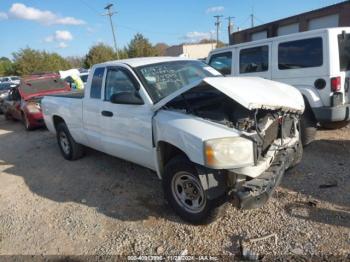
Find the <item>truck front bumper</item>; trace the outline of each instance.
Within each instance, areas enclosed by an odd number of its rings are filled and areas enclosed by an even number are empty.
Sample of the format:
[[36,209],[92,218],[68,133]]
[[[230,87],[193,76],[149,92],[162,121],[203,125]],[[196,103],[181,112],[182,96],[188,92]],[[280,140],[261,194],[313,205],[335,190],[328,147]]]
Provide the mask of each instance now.
[[262,174],[258,177],[242,183],[237,185],[230,194],[230,200],[233,205],[239,208],[244,209],[249,209],[258,208],[265,204],[271,196],[280,183],[286,170],[289,166],[291,161],[290,156],[291,152],[288,152],[288,150],[284,150],[279,152],[275,157],[273,162],[269,168]]
[[350,121],[350,104],[343,104],[345,105],[341,105],[333,107],[322,107],[314,108],[312,109],[316,119],[319,122],[331,122],[346,121]]

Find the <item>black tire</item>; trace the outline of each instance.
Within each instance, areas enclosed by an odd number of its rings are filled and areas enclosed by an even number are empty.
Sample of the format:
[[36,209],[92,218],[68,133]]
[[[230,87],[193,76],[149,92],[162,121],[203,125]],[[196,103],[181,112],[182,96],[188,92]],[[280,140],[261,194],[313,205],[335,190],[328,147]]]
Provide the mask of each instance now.
[[[64,158],[71,161],[81,158],[84,154],[84,149],[83,145],[79,144],[74,140],[69,131],[65,123],[64,124],[63,122],[58,124],[56,128],[57,140],[60,150]],[[65,139],[65,141],[62,140]]]
[[310,144],[315,138],[317,130],[317,121],[316,121],[310,108],[306,107],[304,114],[302,115],[300,123],[301,123],[301,138],[302,144],[304,147]]
[[339,129],[346,127],[349,123],[349,121],[340,121],[336,122],[333,122],[321,123],[321,125],[323,128],[332,130]]
[[[168,162],[165,168],[164,176],[162,181],[164,193],[166,199],[170,205],[179,216],[184,220],[192,224],[207,224],[212,222],[222,215],[225,209],[222,199],[209,200],[206,193],[203,189],[199,179],[197,171],[192,162],[191,162],[184,156],[176,156]],[[179,188],[175,189],[174,182],[179,174],[185,174],[185,176],[191,176],[191,180],[192,179],[197,181],[193,187],[193,192],[199,186],[202,191],[203,195],[202,203],[204,203],[201,209],[195,212],[191,212],[186,209],[185,205],[181,204],[179,198],[176,197],[176,192],[173,190],[178,190]],[[190,199],[186,199],[187,202]]]

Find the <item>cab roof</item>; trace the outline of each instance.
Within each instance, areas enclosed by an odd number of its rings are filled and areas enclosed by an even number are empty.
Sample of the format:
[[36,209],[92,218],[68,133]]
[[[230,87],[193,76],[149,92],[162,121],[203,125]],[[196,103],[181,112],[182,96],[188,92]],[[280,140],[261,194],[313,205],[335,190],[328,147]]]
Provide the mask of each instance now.
[[175,61],[194,61],[194,59],[190,59],[182,57],[144,57],[140,58],[134,58],[111,61],[96,65],[97,66],[111,66],[120,64],[124,64],[128,65],[132,67],[137,67],[152,64]]

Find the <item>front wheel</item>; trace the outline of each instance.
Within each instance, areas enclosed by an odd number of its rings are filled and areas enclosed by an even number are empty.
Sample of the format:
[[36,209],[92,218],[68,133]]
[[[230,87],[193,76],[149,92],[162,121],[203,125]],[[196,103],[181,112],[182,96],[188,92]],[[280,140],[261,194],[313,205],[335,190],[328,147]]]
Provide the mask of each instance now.
[[163,180],[163,186],[165,197],[176,213],[184,220],[193,224],[207,224],[217,219],[223,213],[224,205],[220,204],[218,199],[214,200],[208,199],[205,191],[202,186],[196,169],[193,164],[185,156],[178,156],[174,158],[166,165]]
[[68,160],[74,160],[78,159],[82,157],[84,153],[84,149],[82,145],[77,143],[73,138],[70,133],[65,123],[59,123],[56,129],[57,137],[57,141],[61,152],[64,158]]

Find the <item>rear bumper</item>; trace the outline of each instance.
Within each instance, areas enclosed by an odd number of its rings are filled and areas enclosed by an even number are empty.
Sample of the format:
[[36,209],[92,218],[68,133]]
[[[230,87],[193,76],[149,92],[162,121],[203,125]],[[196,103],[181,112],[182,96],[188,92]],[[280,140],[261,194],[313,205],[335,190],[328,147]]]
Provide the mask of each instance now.
[[342,105],[334,107],[324,107],[314,108],[312,109],[316,118],[317,121],[322,122],[329,122],[346,121],[350,121],[350,104],[344,104],[346,105]]
[[43,115],[40,111],[40,113],[37,113],[33,114],[27,113],[27,117],[30,123],[31,127],[40,127],[45,126],[44,119],[43,120]]

